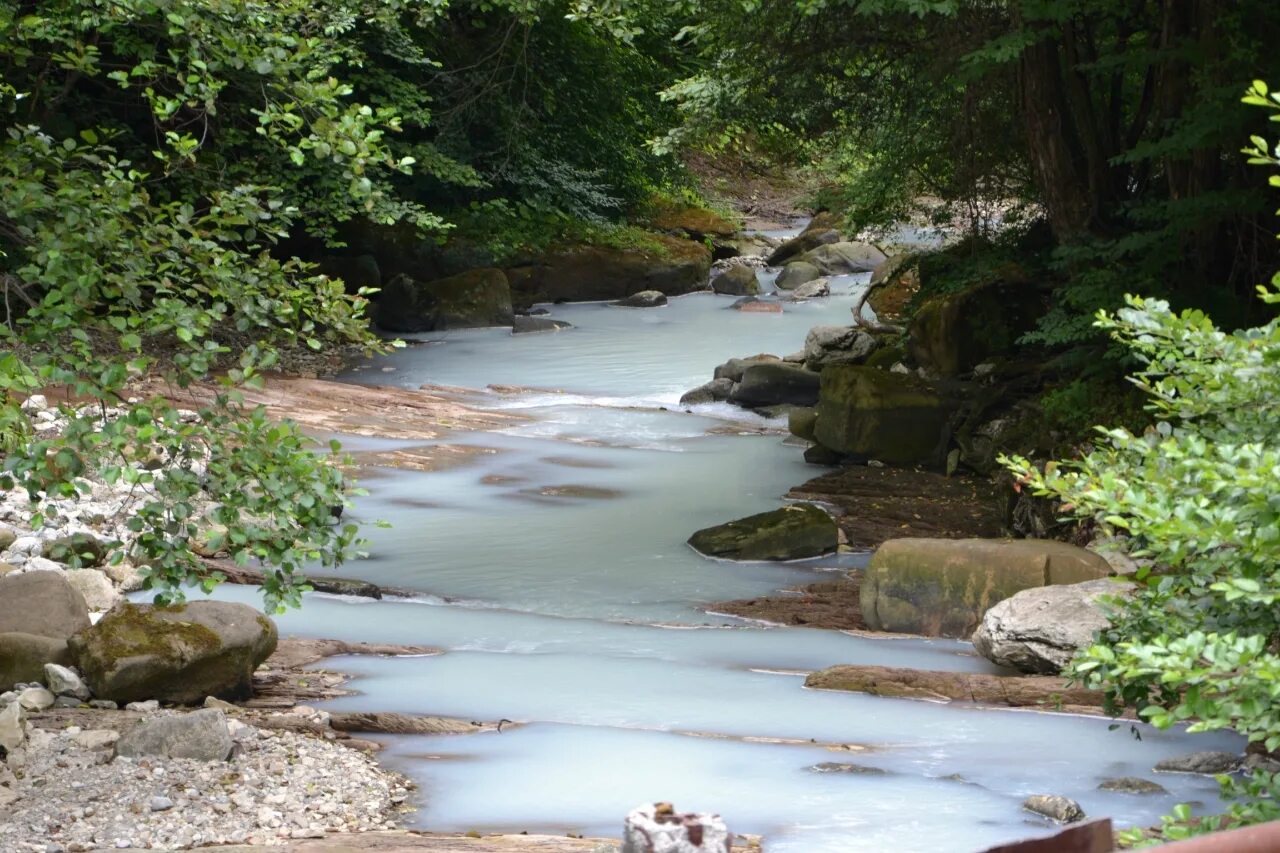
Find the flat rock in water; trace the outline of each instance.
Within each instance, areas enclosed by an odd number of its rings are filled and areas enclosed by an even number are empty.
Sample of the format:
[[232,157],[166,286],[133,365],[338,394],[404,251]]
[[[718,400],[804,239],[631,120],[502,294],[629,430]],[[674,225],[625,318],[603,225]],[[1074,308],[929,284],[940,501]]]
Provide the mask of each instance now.
[[698,531],[688,541],[694,549],[708,556],[744,561],[788,560],[820,556],[835,552],[838,547],[838,533],[835,523],[825,511],[811,504],[796,504]]
[[779,314],[784,313],[783,307],[778,302],[757,301],[741,301],[735,304],[733,309],[746,313],[756,313]]
[[822,762],[811,766],[807,769],[812,772],[826,774],[876,775],[888,775],[884,769],[851,763],[837,762]]
[[478,723],[442,717],[423,717],[391,712],[335,712],[330,715],[330,726],[337,731],[390,734],[468,734],[477,732],[485,728]]
[[132,758],[150,756],[173,758],[186,758],[203,761],[224,761],[231,755],[233,741],[222,710],[202,709],[190,713],[155,717],[141,721],[131,729],[123,733],[116,743],[116,754]]
[[1157,772],[1202,774],[1207,775],[1216,775],[1235,772],[1242,765],[1242,756],[1222,751],[1199,751],[1186,755],[1166,759],[1158,763],[1153,770]]
[[528,316],[523,315],[514,317],[512,334],[523,334],[547,332],[554,332],[573,327],[570,323],[539,316]]
[[610,303],[618,307],[641,308],[648,308],[664,306],[669,302],[666,295],[658,291],[651,290],[639,292],[620,300]]
[[960,701],[978,704],[1039,709],[1049,711],[1066,710],[1083,713],[1102,713],[1104,693],[1076,687],[1067,687],[1062,678],[1049,676],[1010,676],[925,670],[869,665],[839,665],[812,673],[806,678],[805,687],[839,690],[889,697],[919,699],[934,701]]
[[1165,788],[1157,783],[1137,777],[1122,777],[1104,780],[1097,788],[1104,791],[1145,795],[1162,795],[1170,793]]

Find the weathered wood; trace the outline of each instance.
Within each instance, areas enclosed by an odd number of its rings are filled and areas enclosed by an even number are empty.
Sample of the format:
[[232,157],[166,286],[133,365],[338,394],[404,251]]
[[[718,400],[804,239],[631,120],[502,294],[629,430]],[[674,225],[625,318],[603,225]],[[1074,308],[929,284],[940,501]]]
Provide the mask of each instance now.
[[990,848],[983,853],[1110,853],[1114,848],[1112,825],[1110,819],[1103,819],[1071,826],[1052,836],[1015,842]]

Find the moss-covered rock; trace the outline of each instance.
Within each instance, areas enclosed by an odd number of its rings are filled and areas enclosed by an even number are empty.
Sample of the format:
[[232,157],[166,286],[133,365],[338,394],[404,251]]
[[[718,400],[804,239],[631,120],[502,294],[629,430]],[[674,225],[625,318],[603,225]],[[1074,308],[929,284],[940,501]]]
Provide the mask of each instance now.
[[864,456],[895,464],[938,464],[944,454],[943,439],[944,429],[956,407],[956,401],[932,384],[908,375],[889,372],[865,366],[834,364],[822,369],[815,435],[819,443],[843,454]]
[[476,269],[443,279],[422,283],[402,274],[393,279],[384,287],[377,306],[376,321],[382,329],[399,332],[415,332],[446,329],[513,325],[513,312],[511,292],[505,273],[496,269]]
[[815,432],[817,417],[816,409],[812,407],[799,407],[790,411],[788,419],[788,428],[792,435],[808,441],[815,441]]
[[0,691],[10,690],[16,683],[41,682],[44,678],[44,667],[46,663],[66,664],[71,662],[66,640],[18,632],[0,633]]
[[249,606],[226,602],[200,601],[173,607],[124,604],[110,611],[96,624],[77,633],[69,642],[73,657],[96,696],[121,703],[151,699],[182,704],[195,704],[210,695],[225,699],[246,698],[251,692],[253,671],[277,646],[277,632],[273,622]]
[[713,279],[711,285],[713,291],[718,294],[736,296],[758,295],[761,291],[755,269],[745,265],[736,265],[728,268]]
[[799,235],[784,242],[767,257],[766,262],[769,266],[779,266],[821,246],[840,242],[841,235],[835,228],[827,226],[826,222],[814,222]]
[[655,204],[645,217],[646,223],[652,228],[678,236],[700,241],[709,238],[728,238],[734,236],[738,229],[737,224],[712,210],[697,205],[677,204]]
[[641,244],[630,247],[586,244],[558,247],[507,271],[515,301],[523,307],[536,302],[618,300],[638,291],[657,290],[669,297],[707,288],[712,254],[703,243],[665,235],[651,235]]
[[730,401],[738,405],[751,408],[759,408],[784,404],[802,406],[812,406],[817,402],[820,378],[818,374],[796,365],[780,361],[763,361],[747,366],[730,397]]
[[800,260],[794,260],[785,265],[775,281],[775,286],[781,290],[794,290],[802,285],[816,280],[823,275],[816,265]]
[[966,638],[977,628],[988,608],[1022,590],[1054,584],[1072,584],[1104,577],[1111,572],[1106,560],[1084,549],[1051,540],[988,540],[894,539],[880,546],[865,569],[860,597],[864,620],[869,629],[937,636]]
[[824,510],[812,504],[794,504],[780,509],[755,515],[698,531],[687,541],[695,550],[709,556],[742,561],[802,559],[832,553],[838,549],[838,532],[835,522]]
[[1005,278],[972,287],[959,293],[935,297],[925,302],[916,312],[909,326],[909,349],[918,364],[936,371],[941,376],[957,376],[971,371],[977,365],[994,356],[1006,355],[1014,350],[1020,337],[1034,327],[1045,308],[1040,292],[1018,271],[1010,270]]

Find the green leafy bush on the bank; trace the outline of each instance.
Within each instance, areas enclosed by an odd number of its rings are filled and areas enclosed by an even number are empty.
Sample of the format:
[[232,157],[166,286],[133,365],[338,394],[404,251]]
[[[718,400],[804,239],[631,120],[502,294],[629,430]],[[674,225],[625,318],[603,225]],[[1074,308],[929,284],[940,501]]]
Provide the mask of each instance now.
[[[1123,428],[1100,428],[1097,443],[1082,459],[1038,469],[1023,458],[1005,460],[1010,469],[1039,493],[1061,499],[1066,510],[1128,536],[1134,555],[1151,563],[1137,574],[1138,593],[1118,604],[1114,625],[1073,662],[1071,677],[1105,691],[1112,710],[1130,709],[1160,728],[1189,722],[1191,731],[1236,730],[1267,751],[1280,750],[1280,650],[1280,449],[1275,426],[1280,419],[1280,322],[1224,333],[1200,310],[1173,312],[1165,301],[1129,296],[1124,310],[1098,314],[1097,323],[1142,363],[1131,379],[1145,395],[1156,424],[1140,435]],[[1254,768],[1241,778],[1221,777],[1223,793],[1231,802],[1229,814],[1193,823],[1183,808],[1167,823],[1164,836],[1172,839],[1233,824],[1280,819],[1280,775]],[[1255,136],[1248,151],[1254,163],[1280,165],[1280,149]],[[1280,122],[1280,97],[1258,82],[1245,100],[1269,107]],[[1280,304],[1280,290],[1258,288],[1265,303]]]

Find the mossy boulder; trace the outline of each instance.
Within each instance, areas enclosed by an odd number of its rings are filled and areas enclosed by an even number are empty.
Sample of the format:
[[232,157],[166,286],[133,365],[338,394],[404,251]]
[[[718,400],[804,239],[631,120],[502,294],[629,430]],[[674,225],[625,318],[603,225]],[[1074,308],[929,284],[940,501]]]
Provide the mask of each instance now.
[[102,565],[108,550],[107,543],[89,533],[77,532],[48,541],[43,548],[43,557],[68,566],[91,567]]
[[514,315],[510,287],[506,275],[499,269],[472,270],[443,279],[422,283],[406,275],[399,275],[386,284],[377,305],[376,322],[384,330],[399,332],[415,332],[462,328],[512,325]]
[[928,299],[916,312],[908,328],[910,351],[917,363],[947,378],[968,373],[977,365],[995,356],[1007,355],[1014,351],[1021,336],[1032,329],[1045,310],[1044,301],[1037,288],[1015,269],[1010,269],[1004,278],[970,288],[962,292]]
[[809,264],[816,268],[821,275],[828,276],[872,271],[886,260],[886,256],[874,245],[862,242],[842,241],[819,246],[801,255],[799,261]]
[[1111,568],[1102,557],[1081,548],[1050,540],[959,539],[893,539],[880,546],[865,569],[860,595],[864,623],[871,629],[926,635],[964,638],[973,634],[989,607],[1023,590],[1055,584],[1075,584],[1108,576]]
[[935,385],[911,376],[858,365],[834,364],[824,367],[820,375],[820,390],[817,407],[816,441],[841,454],[863,456],[894,464],[939,464],[944,454],[943,432],[957,405],[957,401]]
[[182,704],[196,704],[208,696],[234,700],[251,695],[252,673],[275,649],[278,637],[274,622],[252,608],[241,604],[211,601],[199,601],[173,607],[122,604],[105,615],[98,623],[77,633],[69,642],[73,657],[96,696],[121,703],[151,699]]
[[835,552],[838,547],[838,532],[834,520],[824,511],[815,505],[802,503],[755,515],[698,531],[687,541],[694,549],[708,556],[743,561],[788,560],[815,557]]
[[713,291],[718,294],[736,296],[745,296],[756,295],[761,292],[755,269],[749,266],[739,264],[728,268],[713,279],[711,285]]
[[656,204],[646,217],[647,224],[654,229],[678,236],[700,241],[709,238],[732,238],[738,230],[737,224],[716,212],[700,206],[683,204]]
[[765,259],[768,266],[779,266],[821,246],[840,242],[841,234],[825,221],[814,220],[802,233],[782,243]]
[[798,407],[791,410],[788,417],[788,428],[792,435],[808,441],[815,441],[815,433],[817,418],[816,408],[811,407]]
[[781,290],[794,290],[802,285],[816,280],[822,276],[821,271],[814,265],[805,261],[797,260],[786,263],[775,281],[775,286]]
[[507,271],[515,301],[523,307],[535,302],[619,300],[639,291],[656,290],[670,297],[707,288],[712,254],[703,243],[671,236],[654,234],[635,246],[626,247],[586,244],[558,247]]
[[44,665],[48,663],[65,664],[70,662],[67,640],[19,632],[0,633],[0,691],[10,690],[16,683],[41,682],[44,678]]

